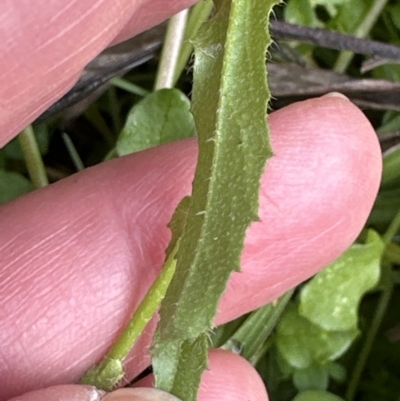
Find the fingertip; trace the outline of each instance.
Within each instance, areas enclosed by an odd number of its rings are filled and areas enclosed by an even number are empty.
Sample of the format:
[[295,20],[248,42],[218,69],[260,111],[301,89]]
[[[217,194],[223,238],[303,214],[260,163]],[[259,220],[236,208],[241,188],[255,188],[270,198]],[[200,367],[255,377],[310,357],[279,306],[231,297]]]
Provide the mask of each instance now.
[[10,399],[7,401],[42,401],[46,400],[69,401],[79,400],[80,401],[101,401],[105,393],[91,386],[77,385],[59,385],[26,393],[15,398]]
[[323,98],[325,97],[330,98],[334,98],[334,97],[343,99],[344,100],[350,101],[350,99],[346,96],[343,94],[339,92],[331,92],[326,94],[320,97]]
[[[225,323],[242,313],[250,311],[280,296],[289,289],[299,284],[330,263],[348,248],[357,237],[364,226],[374,203],[380,184],[382,165],[381,151],[377,137],[371,124],[359,108],[345,98],[333,95],[298,102],[271,114],[269,120],[274,155],[268,162],[262,180],[260,195],[260,223],[254,223],[247,232],[242,260],[242,273],[233,273],[219,308],[225,312],[216,319],[216,324]],[[245,282],[248,290],[247,311],[235,295]]]
[[[268,395],[264,384],[261,378],[255,369],[249,362],[239,355],[220,349],[211,349],[209,352],[208,367],[203,373],[197,399],[200,401],[268,401]],[[154,376],[150,375],[139,381],[138,385],[148,387],[154,386]]]
[[138,387],[134,388],[126,388],[120,389],[106,395],[101,401],[180,401],[180,399],[170,394],[155,388]]
[[268,397],[265,386],[260,376],[251,364],[242,357],[231,352],[219,349],[212,349],[209,354],[209,367],[203,374],[198,399],[201,401],[268,401]]

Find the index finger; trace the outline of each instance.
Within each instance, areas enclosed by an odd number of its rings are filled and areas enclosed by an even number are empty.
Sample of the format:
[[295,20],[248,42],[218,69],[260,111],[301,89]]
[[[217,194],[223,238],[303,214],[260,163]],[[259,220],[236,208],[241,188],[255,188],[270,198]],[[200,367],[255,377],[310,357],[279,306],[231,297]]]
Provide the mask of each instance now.
[[0,52],[1,56],[0,71],[0,148],[4,145],[71,88],[86,65],[109,44],[132,36],[158,23],[179,11],[194,4],[197,0],[84,0],[69,2],[54,0],[46,2],[33,2],[29,0],[0,1]]

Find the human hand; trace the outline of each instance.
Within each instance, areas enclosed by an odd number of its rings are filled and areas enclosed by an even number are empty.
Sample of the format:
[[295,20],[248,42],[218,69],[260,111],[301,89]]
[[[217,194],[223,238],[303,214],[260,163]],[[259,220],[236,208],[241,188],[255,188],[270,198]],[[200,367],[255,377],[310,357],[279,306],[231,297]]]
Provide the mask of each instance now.
[[[0,316],[2,352],[0,358],[0,401],[25,393],[17,400],[29,401],[55,399],[64,401],[97,399],[94,389],[72,384],[106,352],[144,295],[160,269],[170,234],[166,226],[178,201],[189,192],[196,158],[196,142],[186,140],[106,163],[23,197],[0,208],[1,246],[0,286],[1,300]],[[268,163],[260,194],[260,223],[254,223],[248,232],[242,260],[242,272],[233,274],[220,306],[216,324],[224,323],[272,300],[310,276],[342,253],[363,227],[378,189],[381,167],[379,146],[371,126],[359,110],[347,100],[340,97],[325,97],[296,104],[272,114],[269,119],[274,156]],[[66,5],[60,1],[42,5],[17,0],[0,6],[3,24],[18,11],[30,16],[24,26],[14,23],[7,33],[7,40],[14,45],[1,52],[7,56],[0,67],[0,102],[5,105],[0,112],[1,138],[3,144],[71,86],[86,62],[117,36],[139,31],[193,2],[162,2],[164,8],[151,1],[92,2],[82,1]],[[211,351],[210,370],[204,373],[199,400],[267,400],[263,384],[253,369],[241,357],[222,351]],[[131,354],[127,366],[127,381],[149,364],[147,351],[155,325],[153,321]],[[161,400],[148,390],[134,396],[129,389],[113,393],[120,401],[138,399]],[[24,45],[26,38],[33,35],[38,39],[35,45]],[[117,33],[129,18],[137,23],[124,28],[125,33]],[[26,58],[30,64],[29,70],[23,67]],[[149,11],[161,9],[162,15]],[[32,35],[38,25],[41,32]],[[44,81],[49,85],[41,93]],[[65,386],[48,388],[57,384]]]

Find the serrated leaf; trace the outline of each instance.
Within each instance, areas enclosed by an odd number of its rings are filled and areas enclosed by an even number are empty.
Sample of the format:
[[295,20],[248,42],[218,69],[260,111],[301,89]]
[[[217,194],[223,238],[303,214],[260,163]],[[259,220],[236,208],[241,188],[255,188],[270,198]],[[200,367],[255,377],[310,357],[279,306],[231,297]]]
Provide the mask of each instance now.
[[[154,339],[152,354],[157,386],[187,401],[195,400],[195,393],[176,378],[194,374],[199,382],[204,361],[199,359],[194,361],[190,354],[183,353],[184,344],[199,341],[211,328],[217,305],[232,271],[239,270],[240,257],[247,227],[257,218],[259,185],[267,157],[271,155],[265,118],[269,93],[266,83],[265,58],[266,47],[270,40],[267,28],[269,13],[275,0],[217,0],[213,20],[204,24],[194,42],[195,52],[193,106],[199,140],[199,157],[187,222],[177,257],[177,270],[160,311],[161,319]],[[171,365],[166,366],[164,350],[168,350]]]
[[291,305],[286,310],[277,327],[277,347],[280,353],[291,366],[297,369],[307,369],[315,363],[322,364],[336,359],[344,353],[358,334],[358,330],[338,331],[327,331],[316,325],[300,315],[295,305]]
[[344,399],[333,394],[325,391],[317,390],[307,390],[297,395],[292,401],[344,401]]
[[189,110],[190,108],[190,102],[186,96],[180,91],[176,89],[163,89],[152,93],[146,97],[140,102],[133,107],[129,114],[125,125],[116,144],[117,155],[121,156],[166,143],[194,136],[195,134],[195,127],[193,117]]
[[378,234],[370,230],[365,244],[355,244],[329,266],[319,273],[302,288],[300,296],[300,305],[299,310],[301,314],[315,324],[326,330],[338,331],[356,329],[358,320],[357,313],[359,303],[363,295],[377,284],[380,274],[380,260],[384,246]]
[[33,184],[27,179],[18,173],[0,170],[0,204],[5,203],[24,194],[33,190],[34,188]]
[[[157,358],[153,360],[153,368],[162,371],[161,384],[168,383],[172,383],[171,387],[174,395],[179,394],[185,394],[185,400],[196,400],[197,393],[203,371],[207,367],[208,357],[208,339],[207,334],[203,333],[193,340],[162,342],[155,343],[152,348],[152,354],[156,354]],[[179,354],[179,359],[175,356]]]

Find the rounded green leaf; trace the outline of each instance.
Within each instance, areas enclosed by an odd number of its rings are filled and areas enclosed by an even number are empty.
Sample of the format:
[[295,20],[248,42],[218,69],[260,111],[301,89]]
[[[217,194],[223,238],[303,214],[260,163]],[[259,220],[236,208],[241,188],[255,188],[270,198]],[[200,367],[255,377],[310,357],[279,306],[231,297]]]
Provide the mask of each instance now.
[[380,274],[380,260],[384,246],[378,234],[370,230],[365,244],[355,244],[334,262],[318,274],[303,287],[300,296],[300,305],[299,310],[302,316],[324,329],[330,331],[356,330],[357,326],[357,311],[359,303],[363,295],[377,284]]
[[184,138],[195,136],[195,127],[193,117],[189,110],[190,108],[190,102],[184,94],[176,89],[162,89],[149,95],[131,109],[124,127],[116,144],[116,149],[119,156],[121,156]]
[[357,330],[339,331],[327,331],[316,325],[300,315],[295,305],[290,305],[286,310],[279,323],[277,329],[277,347],[282,357],[293,367],[297,369],[304,369],[308,368],[315,363],[322,364],[336,359],[344,353],[357,335]]
[[293,377],[293,382],[297,389],[301,391],[309,389],[313,389],[326,390],[328,386],[329,382],[329,373],[327,367],[324,365],[319,365],[315,364],[305,369],[301,369],[295,370]]
[[292,401],[344,401],[342,398],[328,392],[319,390],[308,390],[298,394]]

